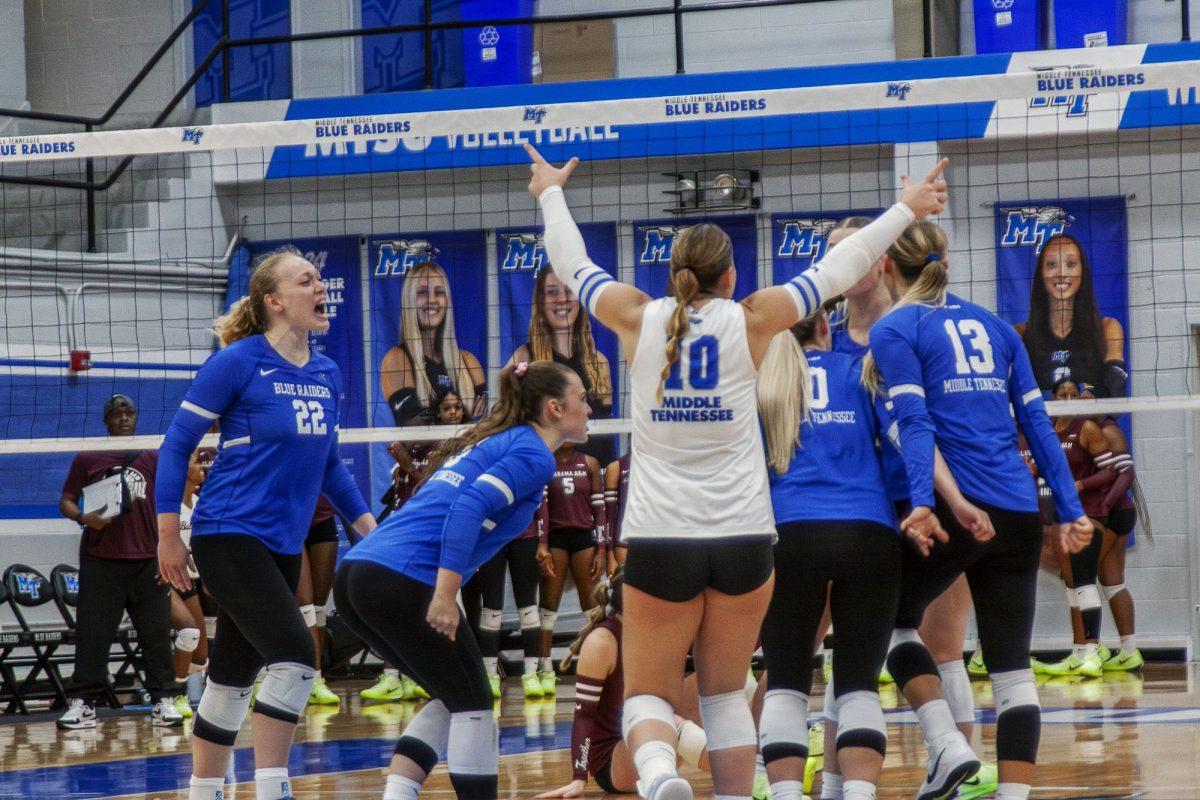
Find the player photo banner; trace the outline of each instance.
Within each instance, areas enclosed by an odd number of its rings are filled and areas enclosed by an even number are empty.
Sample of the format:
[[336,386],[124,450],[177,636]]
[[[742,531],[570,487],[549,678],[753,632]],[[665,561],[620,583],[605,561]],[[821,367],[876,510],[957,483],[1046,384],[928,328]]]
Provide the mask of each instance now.
[[635,284],[653,298],[665,296],[668,292],[672,246],[678,232],[691,225],[706,222],[720,226],[731,238],[734,261],[737,272],[734,299],[741,300],[756,290],[758,265],[756,219],[752,214],[694,219],[675,218],[633,221],[633,262],[635,266]]
[[827,251],[829,234],[839,222],[849,217],[864,216],[873,219],[883,212],[879,209],[855,210],[831,212],[790,212],[773,214],[771,218],[772,242],[772,284],[783,284],[822,259]]
[[[535,290],[541,271],[551,267],[544,248],[541,228],[508,228],[497,230],[495,235],[499,288],[500,348],[506,362],[517,349],[530,341],[530,322],[535,300]],[[617,264],[617,239],[615,222],[579,224],[590,258],[615,276]],[[594,319],[590,319],[590,329],[597,348],[608,360],[613,388],[613,416],[619,416],[616,366],[619,362],[619,349],[615,334]],[[553,296],[543,300],[543,319],[554,320]],[[586,310],[580,307],[577,314],[586,315]]]

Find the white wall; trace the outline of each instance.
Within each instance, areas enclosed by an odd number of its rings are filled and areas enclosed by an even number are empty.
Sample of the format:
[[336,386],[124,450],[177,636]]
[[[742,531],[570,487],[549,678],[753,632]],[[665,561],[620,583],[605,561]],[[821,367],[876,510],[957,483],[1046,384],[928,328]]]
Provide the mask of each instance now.
[[[19,108],[26,100],[27,93],[25,39],[24,5],[23,0],[0,0],[0,18],[5,22],[0,27],[0,107],[9,108]],[[7,119],[0,118],[0,131],[4,131]]]

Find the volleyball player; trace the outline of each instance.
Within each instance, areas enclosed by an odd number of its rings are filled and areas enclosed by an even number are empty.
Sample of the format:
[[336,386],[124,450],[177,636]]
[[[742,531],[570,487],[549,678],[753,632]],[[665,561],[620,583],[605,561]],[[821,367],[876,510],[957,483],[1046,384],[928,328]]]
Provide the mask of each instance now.
[[550,655],[553,633],[564,588],[569,570],[577,591],[581,610],[586,611],[592,607],[594,585],[606,571],[607,555],[604,529],[606,525],[604,497],[600,476],[600,465],[596,458],[576,450],[569,442],[556,452],[556,471],[547,488],[548,524],[546,542],[551,562],[542,577],[539,593],[539,612],[541,628],[541,659],[538,672],[541,692],[537,692],[528,679],[522,678],[526,697],[551,696],[555,694],[557,678]]
[[553,452],[565,441],[584,441],[589,412],[584,385],[570,368],[551,362],[520,363],[506,367],[500,375],[500,398],[488,416],[465,434],[446,443],[430,463],[430,477],[414,498],[347,554],[335,582],[335,601],[348,626],[377,652],[420,680],[433,697],[406,728],[393,756],[384,796],[390,800],[415,800],[428,773],[446,751],[450,777],[459,799],[492,800],[497,797],[498,744],[492,694],[476,640],[455,600],[462,581],[528,527],[555,467]]
[[604,475],[604,495],[607,524],[606,528],[608,556],[608,571],[611,575],[617,567],[624,564],[627,553],[627,544],[621,534],[621,523],[623,519],[627,500],[631,458],[630,453],[626,453],[617,460],[607,465]]
[[[898,425],[913,509],[901,526],[920,552],[906,551],[896,628],[888,658],[889,669],[919,718],[930,752],[929,768],[917,800],[948,797],[980,765],[941,695],[937,667],[917,634],[926,605],[965,571],[970,585],[982,644],[998,709],[996,743],[1000,771],[996,800],[1027,800],[1040,732],[1040,711],[1029,660],[1041,532],[1034,481],[1017,450],[1017,424],[1024,432],[1040,470],[1054,491],[1060,520],[1057,536],[1064,550],[1077,551],[1089,542],[1093,529],[1081,506],[1023,346],[1014,329],[983,308],[947,293],[946,234],[930,221],[911,225],[888,251],[884,277],[898,301],[894,309],[871,329],[871,354],[864,366],[865,383],[878,389],[881,375]],[[988,514],[995,528],[994,537],[979,536],[963,527],[933,490],[935,442],[965,497]]]
[[589,260],[581,234],[570,215],[562,188],[579,160],[555,169],[527,144],[532,160],[530,190],[544,214],[546,249],[555,272],[597,319],[619,335],[629,365],[633,426],[630,496],[621,533],[629,543],[624,596],[625,694],[623,733],[638,770],[640,793],[650,800],[683,800],[692,796],[690,784],[677,776],[674,721],[686,652],[692,646],[717,798],[750,797],[758,735],[743,690],[747,668],[773,587],[772,541],[775,535],[755,400],[755,374],[771,338],[855,283],[913,219],[940,211],[946,198],[942,161],[921,183],[906,187],[900,201],[876,221],[845,241],[821,263],[786,284],[758,291],[739,304],[731,300],[736,278],[729,237],[715,225],[701,224],[684,230],[672,243],[671,270],[673,297],[653,300],[633,286],[619,283]]
[[266,674],[256,696],[253,718],[257,800],[273,800],[291,795],[286,764],[295,725],[310,696],[314,670],[313,642],[294,596],[301,565],[301,552],[319,492],[324,492],[361,535],[373,529],[374,521],[338,453],[337,442],[341,380],[336,363],[309,346],[309,333],[328,330],[326,290],[315,267],[300,256],[286,252],[269,255],[250,275],[250,294],[235,305],[220,331],[225,346],[201,366],[161,445],[157,491],[160,573],[180,590],[188,589],[187,552],[179,536],[179,513],[190,455],[213,421],[220,421],[221,445],[192,517],[191,553],[208,592],[220,606],[216,636],[211,649],[207,684],[195,719],[190,800],[220,800],[227,764],[239,729],[249,707],[254,678],[265,662]]
[[297,601],[313,640],[315,655],[315,671],[309,703],[320,705],[338,705],[341,701],[327,686],[321,673],[321,663],[326,623],[326,608],[336,563],[339,533],[332,504],[322,494],[318,499],[302,551],[301,573],[296,593]]

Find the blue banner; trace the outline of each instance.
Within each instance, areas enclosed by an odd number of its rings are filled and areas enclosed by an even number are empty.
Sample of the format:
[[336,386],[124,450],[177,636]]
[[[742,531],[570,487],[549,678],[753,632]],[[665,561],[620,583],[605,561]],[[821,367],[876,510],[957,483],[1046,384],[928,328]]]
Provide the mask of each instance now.
[[[368,239],[368,264],[370,273],[371,371],[376,377],[370,408],[372,427],[392,427],[395,423],[388,401],[388,388],[395,392],[396,372],[383,370],[384,360],[406,360],[401,357],[405,314],[413,315],[410,324],[418,339],[424,315],[429,314],[429,328],[437,327],[442,337],[453,334],[473,382],[486,383],[488,345],[486,320],[488,316],[486,232],[480,231],[407,232]],[[372,504],[378,509],[378,500],[390,484],[393,461],[383,445],[372,445],[371,468]],[[420,263],[432,261],[445,273],[445,282],[432,277],[423,285],[416,283],[406,291],[410,269]],[[424,364],[412,364],[414,370],[424,370]]]
[[828,235],[841,220],[854,216],[866,216],[873,219],[881,213],[881,209],[861,209],[848,211],[830,212],[790,212],[773,214],[771,218],[772,241],[772,283],[777,285],[786,282],[822,259],[827,251]]
[[[425,90],[425,68],[424,35],[418,31],[402,34],[363,36],[362,54],[363,88],[364,94]],[[434,88],[451,88],[464,86],[464,74],[461,30],[435,30],[431,38],[432,49],[433,83]],[[369,28],[422,23],[425,3],[410,0],[361,0],[362,27]],[[459,20],[458,3],[454,0],[436,0],[431,4],[432,20],[439,22]]]
[[[231,80],[229,100],[233,102],[285,99],[292,95],[291,47],[289,43],[232,48],[229,52]],[[258,36],[286,35],[291,33],[289,0],[228,0],[231,39],[241,39]],[[193,28],[193,66],[199,68],[222,35],[222,2],[210,2],[196,19]],[[219,55],[195,85],[195,105],[200,108],[221,102],[222,70],[223,59]]]
[[709,222],[720,226],[731,237],[734,262],[737,272],[734,299],[741,300],[756,290],[758,265],[757,254],[757,228],[755,215],[738,215],[684,220],[677,218],[633,221],[633,261],[635,269],[635,285],[655,299],[668,294],[670,258],[675,235],[684,228],[702,222]]
[[[496,230],[496,242],[499,286],[501,354],[506,363],[517,348],[529,341],[529,329],[537,277],[541,270],[550,266],[542,242],[540,229],[509,228]],[[615,274],[617,262],[617,240],[615,223],[600,222],[579,224],[589,255],[593,261]],[[619,416],[618,402],[619,392],[616,367],[619,362],[619,348],[617,338],[610,330],[592,319],[591,330],[598,349],[609,361],[613,392],[613,416]],[[579,313],[587,314],[582,307]]]

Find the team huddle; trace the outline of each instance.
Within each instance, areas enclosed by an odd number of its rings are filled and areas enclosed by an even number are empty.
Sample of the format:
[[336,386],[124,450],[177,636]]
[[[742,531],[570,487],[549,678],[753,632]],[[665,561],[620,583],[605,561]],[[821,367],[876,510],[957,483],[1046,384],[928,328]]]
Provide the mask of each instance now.
[[[730,238],[707,222],[682,230],[671,249],[671,296],[654,299],[591,262],[563,191],[578,159],[556,169],[526,144],[552,274],[590,315],[617,335],[629,369],[631,452],[607,464],[582,450],[595,400],[577,369],[556,359],[515,358],[500,374],[498,396],[476,424],[415,456],[378,526],[337,454],[339,369],[307,344],[310,332],[328,329],[325,291],[315,267],[295,254],[265,260],[221,338],[227,345],[202,367],[163,443],[156,491],[161,575],[182,591],[192,586],[178,520],[189,459],[213,422],[220,428],[221,445],[192,517],[190,557],[221,612],[195,725],[190,800],[220,800],[228,762],[259,670],[266,667],[252,713],[257,800],[290,798],[287,764],[294,727],[313,690],[313,642],[294,598],[312,509],[322,493],[363,538],[346,554],[331,591],[348,628],[391,666],[416,681],[431,698],[406,727],[387,770],[384,800],[415,800],[428,774],[443,758],[459,798],[490,800],[498,795],[497,669],[505,570],[511,573],[520,622],[526,697],[555,692],[549,645],[566,576],[573,574],[589,621],[571,648],[577,676],[571,783],[539,797],[579,797],[591,778],[608,793],[638,793],[647,800],[691,800],[680,763],[709,771],[717,799],[802,799],[810,750],[809,707],[816,651],[832,618],[836,652],[825,697],[823,799],[874,800],[889,738],[877,686],[885,667],[919,718],[930,759],[916,800],[947,800],[984,766],[968,740],[975,710],[960,647],[971,603],[996,704],[996,800],[1028,800],[1038,748],[1040,713],[1030,654],[1038,568],[1047,541],[1080,608],[1079,663],[1098,664],[1099,578],[1115,612],[1120,592],[1103,566],[1133,525],[1131,463],[1104,421],[1052,422],[1020,332],[982,307],[948,292],[948,237],[932,220],[949,202],[943,160],[877,219],[850,218],[833,233],[826,257],[787,282],[733,301],[736,274]],[[767,669],[757,682],[746,673],[759,646]],[[1089,517],[1112,520],[1103,535]]]

